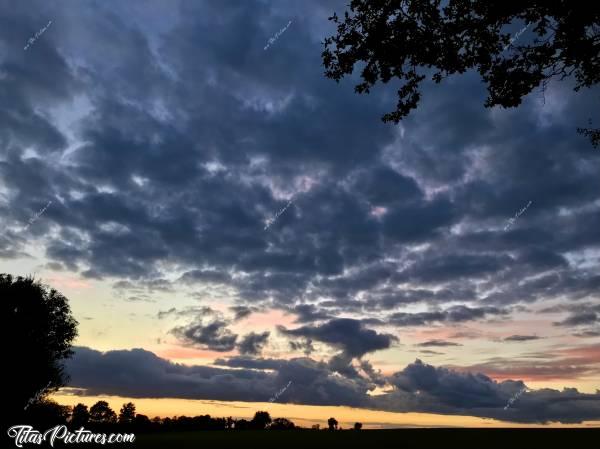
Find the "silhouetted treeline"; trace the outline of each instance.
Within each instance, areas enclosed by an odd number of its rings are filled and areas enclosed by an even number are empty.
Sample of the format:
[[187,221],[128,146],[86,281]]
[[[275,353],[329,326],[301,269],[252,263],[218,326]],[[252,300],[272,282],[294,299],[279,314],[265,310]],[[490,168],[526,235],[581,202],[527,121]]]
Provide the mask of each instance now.
[[[145,415],[137,413],[135,405],[130,402],[123,405],[118,414],[112,409],[106,401],[99,401],[90,407],[80,403],[73,407],[60,405],[53,401],[45,400],[36,403],[29,407],[24,416],[24,423],[32,425],[39,430],[53,427],[59,424],[64,424],[76,431],[82,426],[90,430],[119,432],[123,433],[130,432],[194,431],[223,430],[286,430],[303,429],[286,418],[272,418],[267,411],[257,411],[251,420],[228,418],[214,418],[207,414],[192,417],[184,416],[169,417],[163,418],[155,417],[151,419]],[[336,418],[328,418],[328,431],[339,430]],[[358,431],[362,428],[362,423],[356,423],[353,428]],[[311,430],[320,430],[319,424],[312,426]]]

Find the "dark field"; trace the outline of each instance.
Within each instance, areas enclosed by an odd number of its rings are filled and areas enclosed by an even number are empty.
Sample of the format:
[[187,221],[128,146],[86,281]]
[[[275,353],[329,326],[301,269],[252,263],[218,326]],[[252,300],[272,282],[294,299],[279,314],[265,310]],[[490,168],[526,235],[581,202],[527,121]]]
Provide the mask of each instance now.
[[277,448],[282,449],[303,448],[307,449],[320,448],[334,449],[359,448],[378,449],[391,448],[414,449],[444,448],[455,449],[536,449],[561,448],[565,449],[600,448],[600,428],[593,429],[415,429],[344,431],[252,431],[230,432],[216,431],[180,432],[137,435],[135,447],[146,448],[205,448],[234,449],[238,448],[257,449]]

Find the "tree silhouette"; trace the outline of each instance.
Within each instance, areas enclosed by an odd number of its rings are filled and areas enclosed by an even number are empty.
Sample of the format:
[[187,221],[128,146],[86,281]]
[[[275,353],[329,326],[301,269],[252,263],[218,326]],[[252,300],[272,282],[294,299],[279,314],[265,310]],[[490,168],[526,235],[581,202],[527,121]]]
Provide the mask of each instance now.
[[261,430],[266,428],[272,421],[272,420],[269,413],[265,411],[257,411],[254,416],[254,417],[251,422],[251,426],[256,429],[260,429]]
[[66,424],[71,413],[71,407],[67,406],[61,405],[52,400],[46,399],[33,403],[27,410],[27,424],[41,428],[47,428],[62,424]]
[[269,427],[270,430],[291,430],[295,428],[295,426],[293,422],[285,418],[275,418],[272,422]]
[[357,421],[354,425],[354,430],[357,430],[358,431],[362,429],[362,423],[358,422]]
[[[577,128],[577,132],[584,135],[589,138],[594,148],[597,148],[600,144],[600,128]],[[591,119],[590,121],[590,126],[591,124]]]
[[79,429],[80,427],[84,426],[88,423],[90,416],[87,406],[81,403],[79,403],[73,407],[71,418],[71,424],[75,429]]
[[117,419],[116,413],[110,408],[109,404],[105,401],[97,401],[90,409],[89,417],[91,423],[107,424],[116,423]]
[[136,414],[133,422],[135,427],[138,431],[147,431],[147,430],[152,428],[152,422],[149,418],[148,416],[141,414]]
[[226,420],[226,429],[233,429],[234,427],[235,422],[232,417],[228,417]]
[[8,274],[0,274],[0,294],[5,335],[10,337],[10,343],[5,345],[5,358],[10,361],[11,368],[5,371],[5,383],[10,386],[4,390],[4,397],[12,419],[18,419],[19,414],[33,403],[43,401],[47,394],[66,384],[67,378],[63,370],[62,361],[72,355],[71,344],[76,335],[77,321],[73,318],[66,298],[55,290],[50,290],[32,278],[14,277]]
[[[416,108],[421,97],[420,85],[429,75],[436,84],[452,74],[461,74],[471,69],[477,70],[489,90],[485,106],[517,107],[521,102],[523,97],[540,85],[543,89],[551,79],[573,78],[575,91],[595,85],[600,79],[600,9],[592,2],[581,2],[526,0],[508,3],[483,0],[451,0],[444,2],[437,0],[352,0],[342,20],[335,14],[329,19],[337,25],[337,34],[324,40],[323,62],[326,76],[337,81],[352,73],[356,64],[360,64],[362,81],[354,87],[357,93],[367,93],[379,82],[386,84],[393,79],[401,81],[396,110],[383,116],[383,121],[398,122]],[[525,25],[519,33],[518,39],[505,27],[514,23]],[[519,36],[527,27],[535,37]],[[600,131],[591,129],[587,135],[592,140]]]
[[328,426],[330,431],[337,430],[338,425],[338,421],[334,418],[332,417],[328,419]]
[[124,403],[120,411],[118,419],[119,423],[126,424],[130,424],[134,421],[136,414],[136,406],[131,402],[129,402],[125,404]]

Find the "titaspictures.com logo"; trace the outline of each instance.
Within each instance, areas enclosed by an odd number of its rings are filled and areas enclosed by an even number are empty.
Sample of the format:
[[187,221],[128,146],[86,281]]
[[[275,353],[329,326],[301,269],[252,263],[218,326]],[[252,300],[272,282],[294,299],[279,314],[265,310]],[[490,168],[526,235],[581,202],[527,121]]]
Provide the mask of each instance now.
[[101,433],[94,433],[81,427],[80,429],[72,432],[64,425],[58,425],[42,433],[29,425],[16,425],[9,428],[7,432],[9,437],[14,439],[16,447],[22,448],[24,444],[35,444],[39,445],[47,441],[53,448],[56,441],[61,441],[65,444],[96,443],[97,444],[132,443],[136,440],[133,433],[129,434],[113,433],[109,434]]

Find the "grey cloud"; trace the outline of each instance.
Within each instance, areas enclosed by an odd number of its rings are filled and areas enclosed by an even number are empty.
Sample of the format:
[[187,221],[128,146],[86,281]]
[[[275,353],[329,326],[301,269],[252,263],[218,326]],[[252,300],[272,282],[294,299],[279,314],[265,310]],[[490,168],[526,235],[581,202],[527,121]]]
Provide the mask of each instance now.
[[[73,358],[67,362],[66,369],[71,377],[70,386],[84,388],[87,395],[111,394],[137,398],[148,397],[170,397],[192,399],[204,399],[265,402],[291,380],[295,388],[289,388],[285,399],[290,402],[318,405],[339,405],[360,406],[366,404],[368,384],[361,380],[348,380],[333,376],[324,363],[302,358],[287,360],[269,360],[238,358],[216,361],[216,365],[231,366],[237,369],[175,364],[141,349],[101,352],[82,347],[77,347]],[[277,372],[263,372],[263,368],[271,369]]]
[[458,346],[462,346],[462,345],[454,342],[437,339],[433,339],[435,340],[430,340],[420,343],[419,343],[414,346],[425,347],[441,347]]
[[245,354],[254,355],[260,354],[264,346],[267,342],[270,334],[271,333],[267,331],[259,334],[251,332],[243,337],[238,344],[238,349],[241,354]]
[[230,307],[230,310],[234,312],[234,320],[236,321],[244,319],[251,315],[251,314],[259,311],[259,309],[254,307],[250,307],[241,305],[239,306],[234,306]]
[[591,311],[587,312],[574,313],[572,314],[562,321],[553,323],[556,325],[559,326],[576,326],[593,324],[600,321],[600,315],[594,312]]
[[[95,279],[116,278],[116,290],[139,287],[124,298],[168,290],[169,263],[182,268],[180,282],[188,286],[207,283],[227,287],[240,306],[263,308],[272,307],[296,314],[305,334],[318,333],[320,338],[294,335],[297,350],[310,352],[310,338],[358,353],[387,346],[386,337],[349,326],[339,335],[318,329],[341,316],[364,316],[363,325],[421,326],[503,318],[518,310],[507,305],[562,300],[572,305],[556,324],[577,329],[576,334],[592,336],[600,310],[577,308],[585,300],[596,300],[600,278],[586,254],[600,247],[597,176],[600,158],[574,130],[597,115],[596,94],[563,96],[559,86],[549,86],[548,96],[560,100],[561,114],[541,114],[536,98],[528,97],[517,111],[481,108],[482,87],[476,77],[466,73],[449,89],[425,88],[420,108],[398,127],[381,124],[379,118],[392,102],[386,92],[357,97],[347,85],[334,86],[321,75],[319,52],[332,4],[310,1],[293,7],[246,3],[178,2],[141,9],[131,2],[80,2],[67,7],[4,2],[1,8],[8,26],[0,27],[0,41],[7,49],[0,64],[1,80],[0,176],[2,180],[0,258],[26,257],[25,244],[36,237],[49,264]],[[231,348],[234,334],[226,330],[229,320],[208,314],[196,329],[180,325],[181,335],[190,344]],[[273,30],[281,28],[282,16],[298,18],[266,59],[262,50]],[[263,232],[264,221],[286,204],[272,189],[298,194],[271,232]],[[19,49],[51,16],[62,26],[52,26],[25,54]],[[14,232],[51,199],[53,204],[24,235]],[[73,115],[74,145],[61,126],[65,105]],[[159,317],[192,318],[197,312],[168,306]],[[530,199],[533,204],[506,233],[501,228]],[[425,307],[426,312],[410,314],[400,308],[410,303]],[[88,106],[80,110],[75,99],[84,96]],[[106,60],[121,68],[118,73],[106,68]],[[365,336],[364,346],[349,335]],[[240,320],[248,310],[232,310]]]
[[316,350],[312,344],[312,339],[308,338],[304,340],[294,341],[289,341],[289,345],[291,350],[296,351],[303,351],[305,355],[309,355]]
[[235,348],[238,335],[233,333],[227,328],[229,322],[218,319],[214,319],[208,322],[196,321],[186,325],[173,328],[171,332],[185,344],[211,350],[222,352],[232,351]]
[[515,342],[519,342],[537,340],[541,338],[541,337],[533,335],[512,335],[503,339],[505,340],[503,341]]
[[[425,364],[419,360],[391,376],[391,381],[399,390],[389,395],[399,400],[405,397],[401,392],[410,393],[411,406],[421,411],[430,411],[456,413],[460,410],[467,414],[520,422],[543,422],[556,421],[573,423],[592,419],[600,413],[600,394],[590,394],[580,393],[575,389],[565,389],[561,392],[550,389],[535,390],[524,393],[508,409],[504,409],[510,398],[526,386],[520,381],[511,381],[497,382],[480,373],[458,372]],[[390,397],[382,399],[389,404]]]
[[367,353],[382,349],[389,348],[398,338],[388,334],[381,334],[371,329],[365,328],[359,320],[339,318],[341,319],[333,319],[319,326],[305,326],[289,330],[279,325],[278,330],[285,335],[293,337],[299,337],[310,338],[325,343],[342,350],[346,354],[352,357],[360,357]]
[[[101,352],[77,346],[73,358],[67,361],[65,367],[71,378],[69,386],[82,389],[81,395],[116,395],[135,398],[162,397],[264,402],[291,380],[294,387],[287,390],[284,401],[300,404],[323,405],[343,405],[398,412],[422,412],[477,416],[500,419],[511,422],[557,422],[572,423],[600,419],[600,393],[586,394],[569,387],[561,391],[549,389],[530,390],[524,393],[508,409],[504,409],[510,398],[527,385],[520,381],[497,382],[480,373],[460,372],[424,364],[419,359],[387,378],[374,371],[368,362],[359,365],[364,377],[353,367],[341,364],[336,375],[326,363],[304,358],[286,360],[234,357],[215,361],[216,367],[175,364],[141,349]],[[387,392],[372,397],[367,392],[377,384],[387,385]]]
[[453,323],[459,323],[484,318],[488,316],[503,316],[508,314],[508,311],[495,307],[478,307],[472,308],[465,306],[453,306],[443,311],[412,313],[407,313],[401,312],[395,313],[390,316],[389,323],[398,326],[421,326],[431,324],[436,322]]

